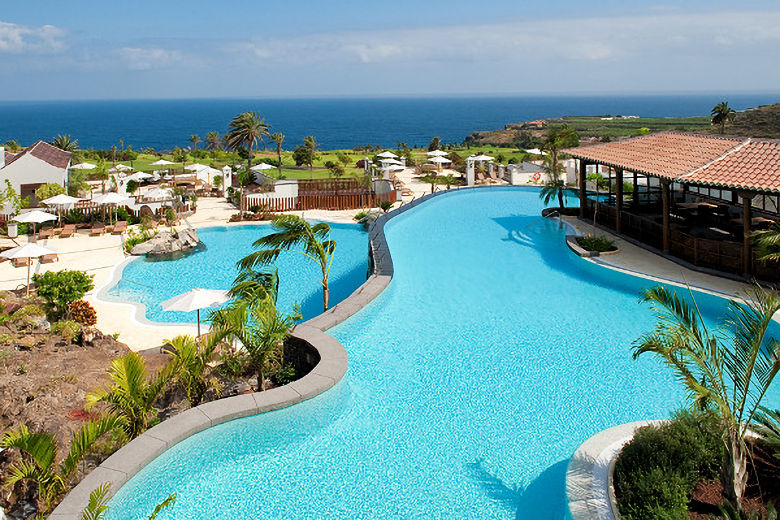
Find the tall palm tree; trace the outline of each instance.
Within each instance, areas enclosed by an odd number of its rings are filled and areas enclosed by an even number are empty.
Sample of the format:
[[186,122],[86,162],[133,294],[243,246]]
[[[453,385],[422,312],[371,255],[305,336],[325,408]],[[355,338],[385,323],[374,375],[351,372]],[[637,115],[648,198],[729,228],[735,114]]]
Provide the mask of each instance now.
[[211,131],[206,134],[205,140],[207,149],[212,150],[212,158],[216,160],[217,151],[222,150],[222,142],[219,133],[215,131]]
[[726,101],[719,103],[712,109],[711,114],[712,118],[711,122],[713,126],[720,126],[720,134],[725,134],[725,125],[732,122],[736,116],[736,112],[728,106]]
[[545,186],[540,192],[540,196],[546,204],[557,197],[559,203],[559,207],[564,208],[564,203],[565,181],[562,177],[562,170],[558,157],[559,151],[563,148],[573,147],[579,145],[579,137],[575,130],[567,125],[562,125],[549,128],[542,145],[542,149],[548,152],[548,156],[545,160],[545,169],[547,176]]
[[78,139],[73,139],[69,134],[64,135],[58,134],[51,143],[54,146],[64,151],[69,152],[75,152],[78,148]]
[[195,150],[197,149],[197,143],[198,145],[202,141],[200,137],[196,134],[194,134],[190,136],[189,140],[192,144],[192,149]]
[[324,310],[328,311],[329,301],[329,287],[328,283],[329,273],[333,262],[336,243],[331,237],[331,227],[326,223],[319,223],[312,226],[303,218],[296,215],[278,215],[271,223],[273,228],[276,232],[261,238],[254,242],[253,246],[261,250],[250,254],[238,262],[239,268],[246,269],[273,263],[283,251],[290,251],[301,255],[314,261],[319,265],[322,275],[321,282],[323,293]]
[[761,403],[780,368],[780,345],[776,339],[768,336],[768,329],[774,315],[780,308],[780,301],[774,293],[756,288],[743,303],[732,300],[729,304],[729,317],[714,334],[710,332],[695,302],[691,305],[663,286],[645,291],[643,298],[659,314],[655,330],[638,339],[634,345],[634,358],[648,351],[657,354],[676,374],[698,406],[711,408],[718,413],[727,455],[723,465],[721,479],[725,497],[740,507],[747,483],[747,464],[748,450],[745,439],[760,409]]
[[174,364],[169,364],[149,378],[145,362],[139,354],[132,352],[112,361],[109,371],[109,376],[113,383],[111,387],[94,390],[86,395],[86,410],[90,410],[99,403],[105,403],[113,414],[126,418],[126,425],[125,430],[130,438],[134,438],[146,429],[155,412],[153,405],[163,389],[173,376]]
[[270,135],[270,139],[275,143],[276,147],[278,163],[278,173],[281,179],[282,171],[282,145],[285,138],[284,134],[280,132],[277,132]]
[[22,459],[12,463],[7,470],[5,485],[11,486],[21,481],[33,482],[38,487],[38,499],[42,512],[48,512],[55,501],[66,492],[78,469],[79,464],[93,449],[96,442],[105,434],[114,431],[122,433],[126,425],[125,419],[117,416],[106,416],[86,423],[73,435],[68,456],[58,464],[56,462],[58,444],[54,435],[47,433],[33,433],[23,424],[17,429],[5,433],[0,443],[0,449],[18,448],[24,455]]
[[316,153],[319,149],[318,144],[313,136],[305,136],[304,139],[304,146],[307,152],[307,160],[310,170],[310,181],[313,177],[313,162],[316,157]]
[[237,150],[244,147],[247,151],[247,169],[251,168],[252,164],[253,150],[258,142],[263,142],[263,137],[268,135],[269,125],[266,124],[264,119],[256,112],[244,112],[234,117],[229,124],[230,129],[226,135],[226,142],[230,148]]

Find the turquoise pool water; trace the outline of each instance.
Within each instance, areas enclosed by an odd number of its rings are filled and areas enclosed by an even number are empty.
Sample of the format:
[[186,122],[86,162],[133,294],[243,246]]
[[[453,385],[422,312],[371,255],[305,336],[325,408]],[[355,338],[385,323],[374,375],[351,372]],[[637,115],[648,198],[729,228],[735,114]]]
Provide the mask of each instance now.
[[[167,519],[411,518],[420,519],[562,519],[565,511],[565,466],[576,447],[595,432],[628,421],[666,417],[683,404],[684,394],[667,369],[651,356],[631,360],[630,342],[654,325],[653,313],[638,303],[638,294],[648,281],[596,266],[572,254],[564,244],[564,232],[556,223],[537,219],[542,207],[535,189],[490,189],[455,192],[440,196],[390,221],[385,229],[396,271],[389,288],[358,314],[330,331],[345,345],[351,359],[347,376],[334,388],[309,401],[282,410],[220,425],[187,439],[159,457],[126,484],[111,501],[110,519],[139,518],[172,492],[178,493],[177,505],[161,516]],[[712,320],[724,311],[724,300],[702,294],[698,301]],[[770,399],[779,405],[777,390]]]
[[[123,268],[121,280],[108,290],[107,296],[115,300],[136,302],[145,305],[145,318],[157,322],[196,323],[196,313],[163,312],[160,303],[195,287],[226,290],[230,288],[237,273],[236,262],[254,250],[251,245],[255,240],[272,232],[270,225],[223,226],[198,229],[198,234],[206,248],[176,260],[155,260],[140,256]],[[367,257],[368,245],[367,234],[360,224],[331,224],[332,236],[337,243],[334,262],[330,276],[331,306],[343,300],[366,280],[368,265]],[[276,262],[280,274],[279,307],[289,312],[295,303],[300,304],[304,318],[308,319],[322,312],[321,272],[317,264],[296,253],[283,253]]]

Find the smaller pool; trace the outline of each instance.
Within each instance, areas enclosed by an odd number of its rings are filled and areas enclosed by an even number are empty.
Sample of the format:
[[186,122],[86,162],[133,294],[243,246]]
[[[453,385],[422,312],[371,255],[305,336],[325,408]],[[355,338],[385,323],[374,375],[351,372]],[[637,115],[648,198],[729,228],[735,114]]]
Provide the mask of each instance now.
[[[196,323],[196,313],[163,312],[159,303],[196,287],[225,290],[230,288],[237,273],[236,262],[254,250],[252,245],[255,240],[272,232],[271,226],[267,224],[210,227],[197,230],[205,249],[176,260],[156,260],[141,256],[124,267],[120,281],[110,288],[106,294],[111,300],[143,304],[145,308],[145,317],[153,322]],[[335,305],[348,296],[366,280],[368,265],[368,236],[360,224],[330,224],[333,238],[337,245],[330,277],[330,306]],[[297,302],[305,320],[322,313],[321,273],[318,264],[296,253],[283,253],[276,262],[280,274],[279,309],[289,312]]]

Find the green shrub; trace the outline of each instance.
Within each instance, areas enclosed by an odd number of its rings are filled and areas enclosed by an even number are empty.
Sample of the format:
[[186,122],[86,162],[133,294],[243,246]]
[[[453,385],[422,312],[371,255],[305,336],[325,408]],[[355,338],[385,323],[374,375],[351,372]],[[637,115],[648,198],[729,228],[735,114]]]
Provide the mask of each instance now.
[[595,236],[587,235],[589,236],[578,237],[577,241],[579,245],[588,251],[592,251],[605,252],[618,250],[614,241],[604,236]]
[[383,200],[379,202],[379,206],[385,214],[386,213],[392,208],[393,203],[390,203],[392,202],[385,200]]
[[71,303],[69,307],[70,311],[70,315],[73,320],[78,323],[89,327],[94,326],[97,322],[97,313],[90,303],[84,300],[78,300]]
[[359,221],[366,217],[368,214],[368,213],[364,211],[359,211],[353,218],[353,220]]
[[139,232],[129,229],[126,236],[124,246],[125,248],[125,252],[129,253],[135,245],[145,242],[157,235],[157,231],[149,230],[145,229]]
[[622,451],[615,465],[615,490],[621,515],[625,519],[662,518],[675,519],[687,519],[687,505],[696,482],[712,480],[718,477],[720,466],[725,455],[724,448],[719,432],[717,417],[713,414],[695,414],[682,410],[671,421],[660,425],[652,425],[638,429],[633,439]]
[[57,272],[51,271],[34,275],[32,279],[37,288],[37,294],[45,299],[47,310],[53,317],[57,318],[67,315],[69,304],[84,297],[86,293],[94,288],[93,276],[81,271],[65,269]]
[[42,185],[35,190],[35,195],[38,200],[43,200],[61,194],[65,194],[66,190],[62,185],[50,183]]
[[62,339],[68,342],[72,342],[76,339],[79,329],[79,324],[74,321],[68,320],[64,320],[53,323],[51,326],[51,333],[60,335]]

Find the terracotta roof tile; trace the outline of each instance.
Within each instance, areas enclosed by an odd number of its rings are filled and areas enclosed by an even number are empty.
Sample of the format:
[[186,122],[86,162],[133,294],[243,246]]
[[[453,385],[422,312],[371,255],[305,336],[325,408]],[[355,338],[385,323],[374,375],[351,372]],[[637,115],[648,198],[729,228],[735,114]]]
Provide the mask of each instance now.
[[23,156],[29,154],[54,166],[63,169],[67,167],[72,155],[72,152],[66,152],[46,142],[39,140],[22,152],[15,154],[9,159],[7,153],[6,158],[6,166],[11,163],[17,160]]
[[744,140],[736,138],[729,138],[672,132],[662,132],[611,143],[606,143],[565,150],[565,152],[577,158],[588,160],[611,166],[669,179],[676,179],[706,165],[739,146]]
[[681,177],[682,181],[701,184],[764,191],[780,192],[780,141],[772,140],[756,140],[750,139],[724,156],[688,174]]

